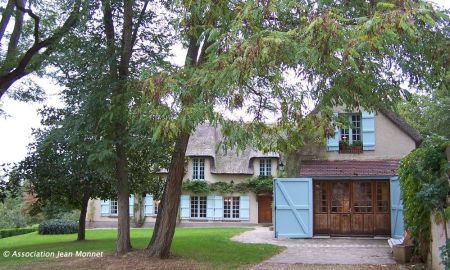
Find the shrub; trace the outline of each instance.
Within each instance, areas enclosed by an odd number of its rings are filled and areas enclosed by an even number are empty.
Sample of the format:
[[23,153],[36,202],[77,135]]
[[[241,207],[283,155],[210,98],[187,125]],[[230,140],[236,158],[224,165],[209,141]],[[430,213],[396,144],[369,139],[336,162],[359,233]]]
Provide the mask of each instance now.
[[447,195],[450,190],[446,173],[447,167],[447,162],[444,151],[449,142],[443,138],[435,136],[428,138],[416,149],[402,159],[399,168],[400,183],[401,187],[404,206],[404,216],[407,229],[411,232],[412,236],[416,242],[418,254],[425,260],[429,251],[429,244],[431,240],[430,224],[430,217],[433,212],[437,214],[444,219],[444,226],[446,223]]
[[4,229],[0,230],[0,238],[4,238],[13,236],[25,234],[33,232],[37,230],[37,227],[28,227],[26,228],[18,228]]
[[28,225],[30,220],[30,216],[22,210],[23,204],[21,197],[14,197],[8,193],[3,203],[0,203],[0,217],[2,217],[0,220],[0,229],[18,228],[22,228]]
[[78,223],[76,222],[65,220],[55,219],[51,219],[53,220],[48,220],[43,222],[39,225],[38,232],[40,234],[68,234],[77,233],[78,231]]

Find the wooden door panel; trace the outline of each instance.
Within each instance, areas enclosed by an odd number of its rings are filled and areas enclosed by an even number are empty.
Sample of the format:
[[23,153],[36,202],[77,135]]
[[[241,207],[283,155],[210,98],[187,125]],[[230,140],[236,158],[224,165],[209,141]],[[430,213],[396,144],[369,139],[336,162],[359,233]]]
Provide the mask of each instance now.
[[376,213],[374,217],[374,234],[377,235],[389,235],[390,233],[390,214],[380,214]]
[[315,233],[318,234],[327,234],[329,233],[328,214],[316,214],[318,213],[314,214],[314,223]]
[[258,223],[272,223],[272,210],[271,206],[272,202],[272,196],[259,196],[258,199]]

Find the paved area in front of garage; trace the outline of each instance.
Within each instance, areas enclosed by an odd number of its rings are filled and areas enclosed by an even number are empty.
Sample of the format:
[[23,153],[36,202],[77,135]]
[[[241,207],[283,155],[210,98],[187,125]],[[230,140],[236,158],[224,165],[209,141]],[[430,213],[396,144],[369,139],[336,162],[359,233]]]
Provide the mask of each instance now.
[[[232,240],[247,243],[265,243],[288,247],[283,252],[270,258],[254,268],[259,269],[321,269],[319,268],[311,268],[306,265],[323,265],[322,269],[367,269],[363,265],[368,266],[368,269],[402,269],[403,267],[399,265],[395,265],[396,263],[393,259],[391,251],[386,239],[373,239],[343,238],[283,239],[274,239],[273,232],[266,227],[256,227],[255,229],[233,237]],[[343,268],[336,265],[338,265],[347,266]],[[295,267],[301,265],[305,267]]]

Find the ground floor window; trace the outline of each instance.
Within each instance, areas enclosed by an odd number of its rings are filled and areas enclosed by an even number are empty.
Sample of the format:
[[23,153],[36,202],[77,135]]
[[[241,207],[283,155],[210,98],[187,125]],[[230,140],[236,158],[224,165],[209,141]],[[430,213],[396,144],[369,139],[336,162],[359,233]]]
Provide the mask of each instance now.
[[235,219],[240,218],[240,197],[236,196],[237,197],[224,197],[224,218],[227,219]]
[[117,200],[111,200],[110,203],[110,214],[113,215],[117,215],[118,213],[118,204]]
[[191,218],[206,218],[207,216],[207,197],[205,196],[191,196]]

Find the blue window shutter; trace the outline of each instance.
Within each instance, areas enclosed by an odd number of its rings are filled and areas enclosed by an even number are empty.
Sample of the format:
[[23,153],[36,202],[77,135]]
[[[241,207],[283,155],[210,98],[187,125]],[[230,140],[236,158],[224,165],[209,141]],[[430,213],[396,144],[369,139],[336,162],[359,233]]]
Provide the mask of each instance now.
[[101,216],[109,216],[110,214],[110,200],[102,200],[101,203]]
[[363,110],[362,115],[362,124],[361,122],[362,128],[362,134],[363,150],[375,150],[375,113],[365,112]]
[[185,219],[190,218],[190,196],[188,195],[181,195],[180,200],[181,198],[180,205],[180,213],[181,211],[180,215],[181,219]]
[[214,219],[217,220],[221,220],[223,217],[223,197],[221,196],[214,196]]
[[153,215],[154,206],[153,203],[153,195],[149,194],[146,194],[145,198],[145,202],[144,211],[145,216],[149,216]]
[[209,219],[213,219],[214,217],[214,212],[215,196],[207,196],[207,218]]
[[402,203],[400,184],[399,177],[395,176],[390,179],[391,215],[391,234],[392,238],[396,238],[398,239],[403,237],[404,233],[404,228],[403,205],[403,201]]
[[242,195],[244,196],[240,196],[240,219],[243,220],[249,220],[249,196],[247,195]]
[[129,200],[129,216],[133,216],[134,214],[134,195],[130,195]]
[[[335,129],[335,133],[334,137],[327,138],[327,151],[337,151],[339,150],[339,146],[340,130],[338,126],[336,126]],[[334,113],[334,121],[336,121],[338,117],[338,113]]]

